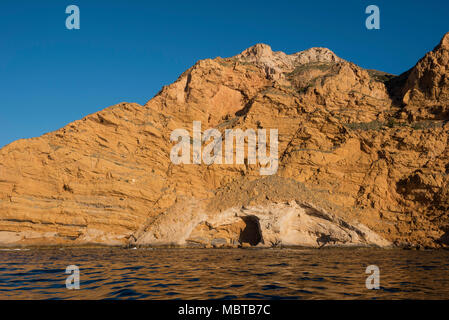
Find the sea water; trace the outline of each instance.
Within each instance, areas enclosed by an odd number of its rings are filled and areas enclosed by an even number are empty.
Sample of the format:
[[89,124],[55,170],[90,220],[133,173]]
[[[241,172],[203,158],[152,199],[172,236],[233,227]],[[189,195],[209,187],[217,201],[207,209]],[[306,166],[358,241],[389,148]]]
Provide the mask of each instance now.
[[[80,248],[54,248],[21,250],[0,249],[0,299],[449,299],[449,252],[444,250],[422,251],[362,248],[284,249],[162,249]],[[69,290],[66,286],[66,267],[73,264],[79,268],[79,290]],[[370,275],[364,272],[370,264],[379,267],[379,290],[367,289],[366,280]]]

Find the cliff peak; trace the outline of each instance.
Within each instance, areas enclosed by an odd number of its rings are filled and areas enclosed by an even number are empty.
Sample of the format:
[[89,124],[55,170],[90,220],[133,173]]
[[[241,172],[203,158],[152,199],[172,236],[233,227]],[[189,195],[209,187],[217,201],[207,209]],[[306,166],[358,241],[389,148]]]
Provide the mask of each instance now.
[[257,57],[266,56],[271,56],[273,53],[271,46],[268,45],[263,43],[258,43],[243,51],[240,55],[245,56],[253,56]]
[[[449,32],[445,34],[440,42],[433,51],[427,53],[410,71],[403,90],[403,102],[407,105],[414,105],[422,107],[424,105],[432,106],[436,103],[442,106],[436,115],[427,114],[429,108],[426,108],[424,117],[430,117],[445,118],[449,110],[447,103],[449,100],[449,80],[447,76],[449,69]],[[423,115],[418,116],[423,118]],[[412,113],[416,113],[414,110]]]
[[298,64],[304,64],[314,62],[339,62],[344,60],[339,58],[334,52],[327,48],[319,47],[312,47],[312,48],[302,51],[293,54],[297,57],[296,62]]
[[243,62],[252,63],[262,68],[269,69],[271,73],[277,73],[290,72],[300,65],[309,63],[322,62],[335,63],[345,61],[340,58],[333,52],[327,48],[319,47],[315,47],[302,51],[291,54],[287,54],[281,51],[273,51],[269,45],[261,43],[259,43],[248,48],[233,58]]
[[441,48],[445,48],[443,49],[449,50],[449,32],[447,32],[443,37],[441,41],[440,42],[439,47]]

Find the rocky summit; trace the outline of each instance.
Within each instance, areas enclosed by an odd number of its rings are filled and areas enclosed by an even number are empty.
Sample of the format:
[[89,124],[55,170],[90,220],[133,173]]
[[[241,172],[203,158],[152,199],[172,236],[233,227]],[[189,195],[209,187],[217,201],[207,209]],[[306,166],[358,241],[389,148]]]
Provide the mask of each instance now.
[[[0,149],[0,246],[92,245],[234,247],[261,246],[364,246],[433,248],[448,247],[449,241],[449,32],[434,49],[428,53],[410,70],[398,76],[375,70],[367,70],[341,58],[327,48],[313,48],[293,54],[274,52],[267,44],[258,44],[233,57],[201,60],[144,105],[124,103],[112,106],[40,137],[16,141]],[[260,164],[250,164],[247,160],[242,164],[174,164],[170,159],[170,152],[175,143],[169,138],[174,129],[185,129],[191,134],[193,121],[201,121],[202,131],[213,127],[223,133],[229,129],[278,129],[278,169],[274,175],[259,175]]]

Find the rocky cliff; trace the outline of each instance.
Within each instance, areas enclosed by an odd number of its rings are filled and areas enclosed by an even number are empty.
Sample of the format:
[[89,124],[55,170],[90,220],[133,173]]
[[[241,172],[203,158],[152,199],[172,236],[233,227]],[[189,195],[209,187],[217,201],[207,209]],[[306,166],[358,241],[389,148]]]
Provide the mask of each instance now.
[[[229,246],[291,246],[356,245],[442,247],[449,245],[449,123],[449,34],[446,34],[439,45],[418,62],[414,68],[398,76],[374,70],[367,70],[338,57],[326,48],[314,48],[293,54],[274,52],[268,45],[258,44],[233,57],[202,60],[186,71],[173,84],[166,86],[147,104],[123,103],[110,107],[37,138],[16,141],[0,150],[0,246],[105,244],[110,245],[178,245],[214,247]],[[260,165],[249,164],[247,157],[243,164],[173,164],[170,158],[172,130],[183,128],[192,134],[192,121],[201,121],[202,129],[215,128],[223,133],[228,129],[278,129],[279,168],[274,176],[259,175]]]

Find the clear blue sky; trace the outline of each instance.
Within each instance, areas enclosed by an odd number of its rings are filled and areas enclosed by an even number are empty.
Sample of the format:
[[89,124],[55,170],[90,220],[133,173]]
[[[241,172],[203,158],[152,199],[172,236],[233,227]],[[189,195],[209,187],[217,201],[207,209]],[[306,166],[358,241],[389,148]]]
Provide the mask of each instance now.
[[[264,1],[260,0],[218,1],[153,1],[38,0],[0,0],[0,147],[20,138],[34,137],[59,128],[70,122],[114,104],[125,101],[143,104],[158,92],[162,86],[172,82],[199,59],[232,56],[259,42],[267,43],[275,50],[292,53],[316,46],[328,47],[341,57],[364,67],[399,74],[413,66],[424,54],[438,44],[445,32],[449,31],[449,0],[405,1],[354,0],[344,1]],[[381,30],[367,30],[365,26],[365,8],[371,4],[379,5],[381,13]],[[65,7],[71,4],[79,5],[81,15],[81,30],[67,30]]]

